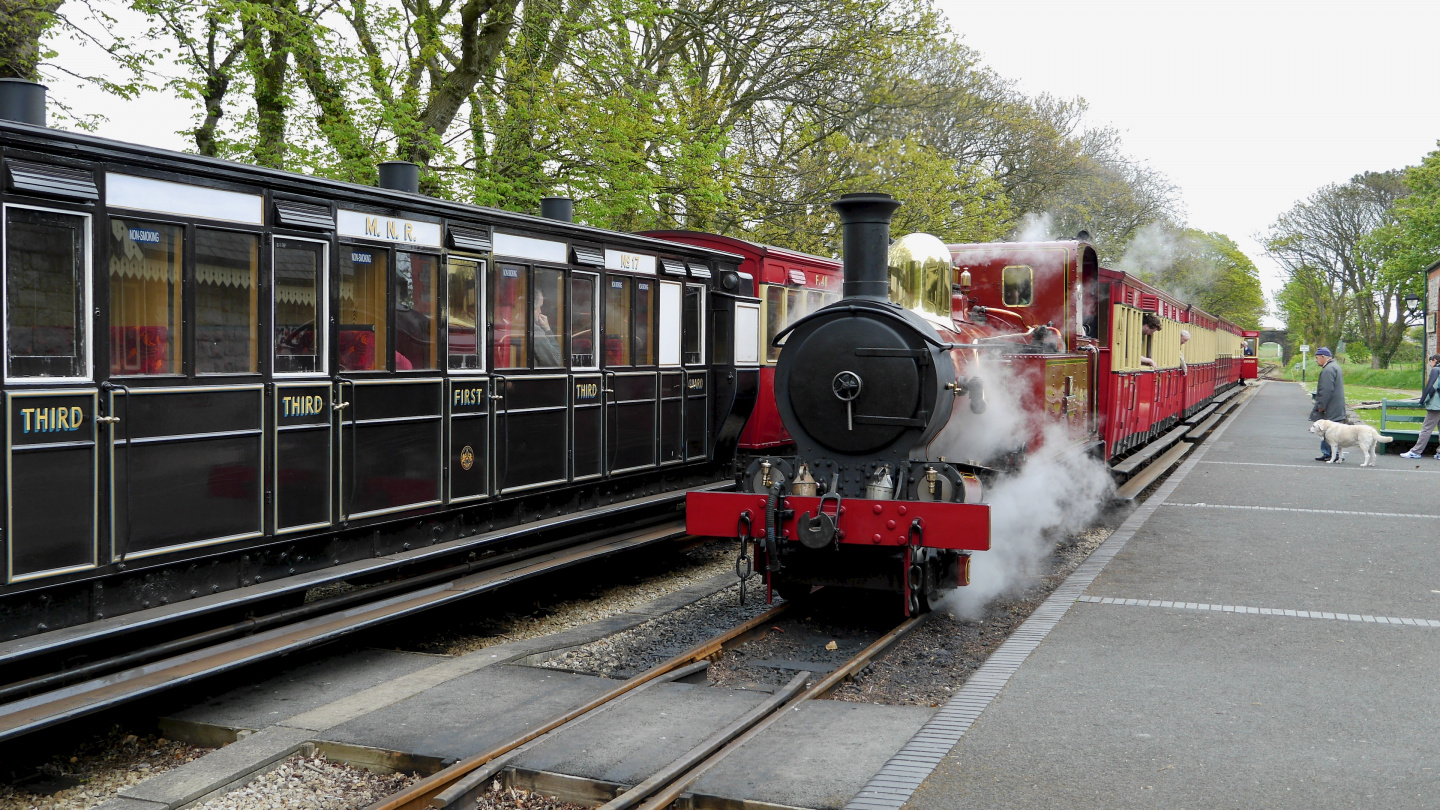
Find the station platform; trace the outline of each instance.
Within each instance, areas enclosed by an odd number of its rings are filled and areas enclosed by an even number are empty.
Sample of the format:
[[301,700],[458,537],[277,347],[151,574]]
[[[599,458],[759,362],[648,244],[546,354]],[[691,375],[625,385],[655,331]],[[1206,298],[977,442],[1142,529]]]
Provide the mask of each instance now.
[[1440,461],[1401,459],[1393,445],[1374,468],[1361,468],[1356,450],[1340,466],[1315,462],[1319,439],[1308,432],[1309,397],[1298,384],[1263,382],[1214,435],[1175,471],[875,777],[846,806],[850,808],[1248,808],[1435,807],[1440,795],[1440,676]]

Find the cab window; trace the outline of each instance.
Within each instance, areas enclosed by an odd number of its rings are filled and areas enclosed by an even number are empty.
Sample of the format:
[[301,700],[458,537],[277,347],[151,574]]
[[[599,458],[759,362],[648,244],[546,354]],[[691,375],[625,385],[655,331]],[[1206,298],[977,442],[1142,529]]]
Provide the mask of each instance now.
[[1028,306],[1032,303],[1033,291],[1033,269],[1028,266],[1006,266],[1002,274],[1003,300],[1006,306],[1015,306],[1019,307]]

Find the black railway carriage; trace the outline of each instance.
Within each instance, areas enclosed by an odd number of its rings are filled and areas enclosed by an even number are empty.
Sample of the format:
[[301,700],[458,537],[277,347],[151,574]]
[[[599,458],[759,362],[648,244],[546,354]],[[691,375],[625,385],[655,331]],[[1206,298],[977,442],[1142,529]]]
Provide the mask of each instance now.
[[2,121],[6,442],[3,582],[0,586],[0,638],[11,638],[512,524],[550,514],[722,478],[756,387],[756,302],[730,254],[424,197],[410,189],[364,187]]

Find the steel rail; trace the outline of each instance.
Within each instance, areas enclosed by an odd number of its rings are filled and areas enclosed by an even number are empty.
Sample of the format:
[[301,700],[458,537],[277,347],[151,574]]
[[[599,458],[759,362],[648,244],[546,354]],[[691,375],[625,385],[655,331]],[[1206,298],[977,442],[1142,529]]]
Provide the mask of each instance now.
[[[783,603],[761,614],[631,678],[580,706],[555,717],[494,748],[468,758],[415,783],[404,790],[369,805],[365,810],[424,810],[435,806],[444,807],[461,797],[449,788],[464,787],[463,793],[478,787],[485,777],[473,778],[474,774],[493,760],[581,717],[672,671],[719,653],[726,643],[774,620],[790,606]],[[433,801],[443,793],[447,794],[438,804]]]
[[0,742],[221,673],[325,643],[356,632],[538,576],[652,544],[687,537],[682,519],[656,527],[633,530],[451,579],[377,601],[343,609],[62,688],[0,706]]
[[[822,697],[931,618],[934,613],[924,613],[907,619],[793,699],[779,702],[768,712],[727,740],[720,740],[718,735],[641,784],[601,806],[600,810],[620,810],[634,806],[649,797],[639,808],[643,810],[661,810],[680,798],[690,786],[706,772],[806,701]],[[691,762],[704,748],[711,748],[703,760],[695,764]],[[662,791],[657,789],[668,784]]]

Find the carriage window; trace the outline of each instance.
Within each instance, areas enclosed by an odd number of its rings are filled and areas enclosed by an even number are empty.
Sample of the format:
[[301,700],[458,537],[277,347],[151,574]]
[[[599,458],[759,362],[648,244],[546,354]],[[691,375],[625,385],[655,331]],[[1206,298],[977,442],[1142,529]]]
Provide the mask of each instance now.
[[596,321],[595,276],[577,274],[572,277],[570,284],[571,295],[570,300],[571,313],[570,320],[571,361],[574,368],[594,368],[597,364],[594,341],[594,326]]
[[779,348],[772,345],[773,338],[784,328],[786,319],[784,305],[786,291],[782,287],[771,285],[765,287],[766,328],[763,336],[767,361],[772,362],[778,361]]
[[631,332],[629,287],[630,283],[628,279],[607,277],[605,293],[605,357],[607,365],[631,365],[631,353],[630,338]]
[[86,250],[87,217],[11,207],[6,209],[6,295],[9,357],[8,374],[15,377],[87,377]]
[[111,375],[178,374],[182,372],[180,348],[183,344],[183,289],[181,281],[184,229],[179,226],[111,219],[110,292]]
[[436,369],[436,282],[437,258],[431,255],[400,252],[396,256],[396,270],[393,282],[393,297],[395,309],[395,370]]
[[388,251],[369,247],[340,246],[340,310],[338,328],[339,367],[343,371],[384,370],[387,350],[387,277]]
[[806,312],[813,312],[819,309],[825,305],[824,295],[821,291],[815,290],[811,290],[806,293],[807,302],[806,307]]
[[685,286],[682,311],[682,331],[683,337],[682,350],[684,363],[690,365],[703,363],[703,286],[691,284]]
[[538,368],[565,367],[563,347],[564,309],[564,275],[562,271],[537,268],[534,272],[535,290],[532,314],[534,365]]
[[1003,300],[1006,306],[1027,306],[1031,304],[1033,292],[1033,269],[1028,266],[1006,266],[1003,271],[1002,277],[1003,289]]
[[274,285],[274,372],[279,373],[312,373],[324,370],[324,330],[315,328],[321,321],[325,286],[326,246],[319,243],[295,240],[276,239],[273,265]]
[[449,367],[454,370],[475,370],[483,368],[483,355],[480,350],[484,333],[482,316],[483,304],[481,293],[482,263],[451,257],[447,262],[448,276],[448,341]]
[[513,265],[500,265],[498,274],[492,287],[495,300],[494,321],[494,368],[521,368],[529,366],[526,342],[526,332],[529,295],[527,269]]
[[253,234],[197,229],[195,241],[195,292],[196,372],[200,374],[215,373],[253,373],[258,371],[258,303],[259,237]]
[[634,326],[634,346],[633,365],[655,365],[654,310],[654,282],[637,279],[635,283]]

